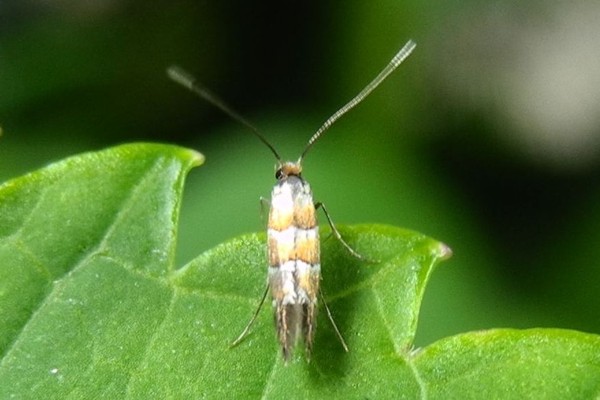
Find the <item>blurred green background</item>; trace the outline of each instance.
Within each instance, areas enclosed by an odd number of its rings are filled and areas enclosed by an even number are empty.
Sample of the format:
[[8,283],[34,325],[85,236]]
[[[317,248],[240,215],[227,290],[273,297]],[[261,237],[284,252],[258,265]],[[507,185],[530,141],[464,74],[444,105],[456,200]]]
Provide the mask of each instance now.
[[280,3],[274,2],[95,0],[0,1],[0,179],[4,181],[69,155],[131,141],[161,141],[195,148],[207,156],[206,165],[190,173],[181,216],[179,266],[223,240],[263,228],[258,197],[270,195],[274,160],[269,151],[243,127],[165,78],[165,68],[174,63],[185,67],[260,128],[285,158],[295,159],[320,124],[368,83],[410,37],[419,44],[413,54],[374,94],[334,126],[310,152],[304,164],[305,175],[338,224],[377,222],[410,228],[439,239],[454,249],[454,257],[436,270],[425,297],[417,342],[421,346],[441,337],[469,330],[502,327],[552,326],[600,333],[600,24],[600,3],[584,1],[562,2],[470,1],[436,2],[409,1]]

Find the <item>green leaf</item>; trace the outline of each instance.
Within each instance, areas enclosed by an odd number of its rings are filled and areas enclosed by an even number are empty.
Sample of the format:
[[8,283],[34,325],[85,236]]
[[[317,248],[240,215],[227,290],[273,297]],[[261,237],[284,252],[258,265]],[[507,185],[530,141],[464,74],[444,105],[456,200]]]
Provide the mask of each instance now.
[[600,393],[600,337],[578,332],[539,329],[527,331],[499,330],[470,333],[446,339],[419,350],[412,349],[423,291],[434,266],[451,253],[445,245],[414,232],[378,225],[340,227],[341,233],[354,249],[375,262],[360,262],[324,229],[322,260],[324,295],[351,352],[344,352],[324,312],[319,317],[313,357],[308,364],[299,348],[287,366],[283,361],[276,341],[270,306],[264,306],[248,337],[232,350],[228,346],[244,327],[257,306],[266,281],[265,234],[244,235],[216,247],[177,271],[173,265],[179,207],[185,172],[203,160],[199,154],[176,147],[137,144],[74,157],[0,186],[0,398],[65,399],[98,398],[302,398],[592,398]]
[[555,329],[542,329],[520,330],[498,329],[464,334],[444,339],[429,346],[414,358],[415,369],[419,371],[423,384],[423,393],[429,398],[460,399],[470,398],[549,399],[597,399],[600,394],[600,337],[575,331]]
[[[178,211],[185,171],[202,162],[202,156],[189,150],[169,146],[137,144],[118,147],[107,151],[86,154],[68,159],[0,186],[0,336],[0,398],[30,394],[33,399],[90,389],[93,394],[94,387],[82,388],[87,375],[110,381],[109,388],[119,382],[112,373],[139,357],[144,347],[143,337],[149,334],[161,317],[160,302],[169,301],[163,282],[173,264]],[[132,295],[139,295],[140,301],[132,301]]]

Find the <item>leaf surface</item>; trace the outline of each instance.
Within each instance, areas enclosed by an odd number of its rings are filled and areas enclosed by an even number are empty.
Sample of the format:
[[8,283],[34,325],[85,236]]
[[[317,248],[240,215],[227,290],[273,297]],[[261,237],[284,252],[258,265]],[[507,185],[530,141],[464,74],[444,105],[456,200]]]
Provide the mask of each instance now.
[[323,309],[319,317],[313,357],[308,364],[300,347],[287,366],[282,360],[275,337],[270,306],[264,306],[248,337],[234,349],[229,348],[258,305],[266,280],[265,234],[243,235],[207,251],[179,270],[174,267],[177,221],[185,173],[203,160],[198,153],[171,146],[134,144],[71,158],[0,186],[0,398],[78,399],[83,398],[262,398],[266,399],[297,398],[589,398],[600,394],[600,341],[599,336],[564,330],[495,330],[469,333],[441,340],[421,350],[412,349],[421,301],[427,281],[436,264],[450,255],[450,249],[441,243],[414,232],[381,225],[338,227],[352,247],[374,262],[362,262],[353,257],[324,229],[322,250],[323,291],[336,322],[351,349],[344,352]]

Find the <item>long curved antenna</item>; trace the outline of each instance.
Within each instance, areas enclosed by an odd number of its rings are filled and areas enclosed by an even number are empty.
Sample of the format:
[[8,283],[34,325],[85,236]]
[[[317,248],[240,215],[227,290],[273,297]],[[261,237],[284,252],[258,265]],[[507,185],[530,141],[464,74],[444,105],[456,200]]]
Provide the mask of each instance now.
[[230,107],[217,96],[211,92],[205,87],[198,83],[193,76],[177,66],[170,66],[167,70],[167,74],[169,78],[183,86],[218,108],[226,114],[247,127],[269,148],[279,162],[281,162],[281,158],[275,149],[258,130],[244,118]]
[[416,42],[409,40],[392,59],[388,65],[379,73],[376,78],[372,81],[359,93],[356,96],[324,122],[322,126],[317,130],[309,140],[305,148],[298,161],[299,165],[312,146],[321,135],[342,116],[351,109],[357,105],[366,97],[402,63],[410,54],[416,46]]

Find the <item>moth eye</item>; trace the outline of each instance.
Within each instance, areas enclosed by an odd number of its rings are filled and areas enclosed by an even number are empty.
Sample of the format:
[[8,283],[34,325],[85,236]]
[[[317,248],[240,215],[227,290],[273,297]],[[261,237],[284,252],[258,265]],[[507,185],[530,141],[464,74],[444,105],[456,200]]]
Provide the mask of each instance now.
[[281,169],[278,169],[275,173],[275,178],[278,180],[282,178],[283,177],[283,173]]

